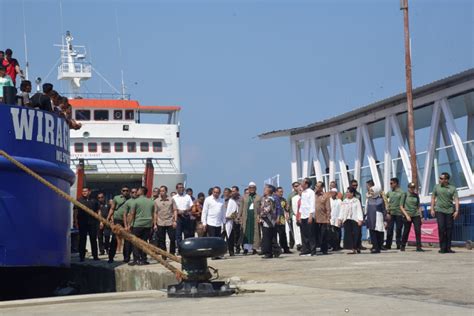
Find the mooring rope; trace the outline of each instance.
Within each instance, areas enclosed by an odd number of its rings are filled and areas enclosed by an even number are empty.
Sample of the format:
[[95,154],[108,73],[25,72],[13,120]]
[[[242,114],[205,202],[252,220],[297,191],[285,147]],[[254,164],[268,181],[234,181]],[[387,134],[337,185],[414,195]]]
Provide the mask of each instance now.
[[17,160],[2,150],[0,150],[0,156],[4,157],[16,166],[52,190],[59,195],[87,213],[108,227],[110,227],[113,233],[131,242],[135,246],[139,248],[172,272],[173,272],[178,280],[183,280],[187,278],[186,274],[184,272],[172,265],[161,257],[164,256],[177,263],[181,263],[181,258],[176,256],[142,240],[134,235],[128,232],[120,225],[111,223],[99,214],[95,212],[69,195],[51,183]]

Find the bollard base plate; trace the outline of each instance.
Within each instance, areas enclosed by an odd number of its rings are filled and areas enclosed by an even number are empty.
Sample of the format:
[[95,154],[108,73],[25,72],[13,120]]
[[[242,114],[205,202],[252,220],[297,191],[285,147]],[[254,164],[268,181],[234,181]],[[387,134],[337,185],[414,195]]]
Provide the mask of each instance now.
[[167,297],[180,298],[178,297],[187,298],[215,297],[229,296],[235,293],[235,290],[230,288],[229,285],[224,282],[220,281],[208,282],[202,282],[184,281],[178,284],[168,286]]

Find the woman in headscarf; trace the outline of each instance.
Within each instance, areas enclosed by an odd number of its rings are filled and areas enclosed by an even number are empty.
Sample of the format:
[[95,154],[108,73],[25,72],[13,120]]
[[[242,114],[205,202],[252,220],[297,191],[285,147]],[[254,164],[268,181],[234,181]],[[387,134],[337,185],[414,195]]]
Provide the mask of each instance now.
[[367,196],[366,204],[366,208],[367,220],[366,219],[367,228],[370,232],[370,237],[372,245],[371,253],[380,253],[384,240],[384,234],[386,211],[385,202],[381,194],[381,188],[377,185],[373,185],[369,190]]
[[361,204],[359,200],[355,197],[356,191],[353,187],[349,187],[346,192],[346,198],[342,202],[340,207],[340,211],[338,219],[339,221],[339,226],[343,225],[344,229],[344,249],[353,250],[347,254],[353,254],[360,253],[360,249],[358,245],[358,240],[361,233],[361,228],[363,221],[363,214]]

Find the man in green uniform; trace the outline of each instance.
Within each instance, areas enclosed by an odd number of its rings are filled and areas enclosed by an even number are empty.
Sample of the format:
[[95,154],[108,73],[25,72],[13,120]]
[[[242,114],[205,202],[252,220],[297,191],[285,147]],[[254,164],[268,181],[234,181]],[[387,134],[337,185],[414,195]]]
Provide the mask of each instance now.
[[420,206],[420,199],[416,189],[415,183],[412,182],[408,184],[408,192],[403,194],[400,203],[400,209],[403,215],[403,225],[404,223],[402,242],[400,251],[405,251],[406,246],[411,228],[413,222],[416,239],[416,252],[423,252],[421,245],[421,234],[422,216]]
[[399,182],[398,178],[391,178],[390,183],[391,191],[387,192],[385,195],[389,203],[388,210],[388,214],[390,215],[390,219],[387,226],[387,235],[385,249],[391,249],[391,244],[392,246],[394,227],[396,231],[396,241],[397,249],[401,249],[402,230],[403,224],[403,217],[401,212],[400,205],[401,199],[404,193],[399,186]]
[[[138,197],[131,202],[131,210],[129,216],[129,221],[132,234],[145,241],[149,239],[150,234],[154,221],[154,201],[146,197],[148,190],[147,188],[142,186],[138,190]],[[133,247],[133,262],[130,262],[129,265],[142,265],[149,264],[145,253],[137,247]]]
[[[136,188],[131,188],[130,191],[130,197],[124,205],[123,215],[122,217],[123,222],[123,226],[127,231],[131,232],[131,226],[128,220],[129,215],[131,210],[133,201],[138,197],[138,189]],[[123,240],[123,255],[124,259],[123,262],[127,264],[130,260],[131,255],[133,250],[133,245],[127,240]]]
[[[108,221],[112,221],[116,224],[120,225],[125,228],[124,224],[123,217],[125,210],[125,205],[127,201],[130,197],[130,191],[127,186],[123,186],[121,190],[121,194],[114,197],[112,201],[111,205],[107,219]],[[114,259],[117,249],[117,238],[116,234],[113,234],[110,246],[108,263],[113,263]],[[126,260],[126,258],[123,259]]]
[[449,184],[450,175],[444,171],[439,178],[439,184],[435,185],[432,193],[431,206],[431,215],[437,218],[440,248],[439,253],[455,253],[451,248],[452,231],[454,225],[454,221],[459,215],[459,200],[456,188],[453,185]]

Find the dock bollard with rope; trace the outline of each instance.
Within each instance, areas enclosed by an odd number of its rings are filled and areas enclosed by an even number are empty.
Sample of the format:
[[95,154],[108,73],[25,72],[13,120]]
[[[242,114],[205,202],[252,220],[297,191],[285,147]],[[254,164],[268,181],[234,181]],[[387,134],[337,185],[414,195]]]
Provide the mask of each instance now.
[[[218,270],[207,265],[207,258],[222,255],[226,252],[227,246],[225,242],[222,238],[209,237],[191,238],[185,239],[181,243],[182,258],[174,255],[142,240],[125,230],[122,226],[111,223],[103,217],[75,199],[14,158],[1,149],[0,154],[17,167],[49,188],[59,195],[87,213],[111,229],[113,233],[131,242],[134,246],[139,248],[172,272],[180,283],[176,285],[172,285],[168,286],[168,297],[206,297],[227,296],[237,293],[243,293],[237,289],[230,288],[228,284],[222,281],[211,281],[212,276],[209,270],[210,267],[218,277]],[[162,258],[162,255],[173,261],[182,264],[183,271],[172,265]]]

